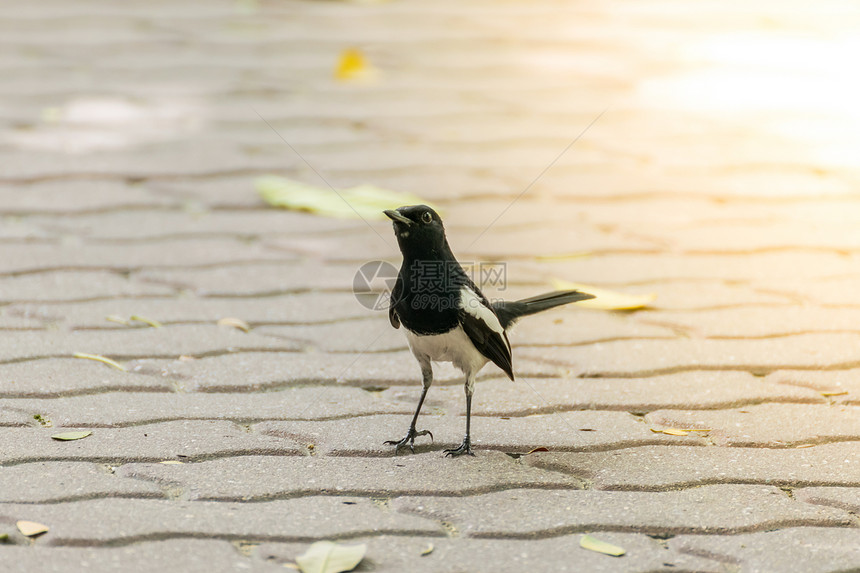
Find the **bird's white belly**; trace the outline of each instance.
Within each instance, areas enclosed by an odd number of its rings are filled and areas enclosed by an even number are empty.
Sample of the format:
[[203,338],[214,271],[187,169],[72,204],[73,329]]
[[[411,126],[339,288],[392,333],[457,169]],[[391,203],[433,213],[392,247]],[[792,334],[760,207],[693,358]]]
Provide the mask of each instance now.
[[405,329],[407,341],[413,353],[420,362],[423,357],[436,362],[451,362],[466,374],[474,374],[488,362],[487,358],[479,352],[461,327],[457,326],[448,332],[437,335],[417,335]]

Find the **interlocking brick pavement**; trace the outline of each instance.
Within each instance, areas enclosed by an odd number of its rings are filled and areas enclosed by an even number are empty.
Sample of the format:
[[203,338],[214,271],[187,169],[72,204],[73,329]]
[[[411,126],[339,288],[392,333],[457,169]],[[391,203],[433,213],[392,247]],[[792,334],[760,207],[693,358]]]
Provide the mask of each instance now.
[[[417,2],[230,1],[76,2],[8,0],[0,6],[0,487],[0,571],[281,571],[318,538],[369,546],[359,571],[832,572],[860,569],[860,373],[857,95],[840,42],[860,28],[857,9],[835,0],[816,3],[682,2]],[[364,184],[418,194],[442,210],[453,249],[462,261],[506,261],[506,284],[487,293],[512,299],[548,290],[556,278],[658,298],[643,311],[611,312],[568,307],[525,320],[511,334],[517,383],[489,366],[478,378],[473,424],[476,458],[444,460],[440,450],[460,443],[465,424],[461,374],[441,364],[418,425],[433,431],[400,457],[381,442],[403,436],[420,391],[418,366],[385,314],[359,305],[351,290],[355,271],[368,260],[400,261],[388,222],[322,217],[267,208],[254,190],[254,178],[274,174],[325,187]],[[338,82],[333,73],[341,52],[359,47],[379,73],[368,81]],[[615,558],[578,547],[584,532],[627,549]],[[43,522],[49,532],[26,539],[14,525],[19,519]],[[50,436],[78,428],[92,435],[63,443]],[[106,356],[126,369],[72,356],[76,352]],[[559,155],[603,109],[605,113],[565,154]],[[243,320],[250,332],[217,323],[226,317]]]

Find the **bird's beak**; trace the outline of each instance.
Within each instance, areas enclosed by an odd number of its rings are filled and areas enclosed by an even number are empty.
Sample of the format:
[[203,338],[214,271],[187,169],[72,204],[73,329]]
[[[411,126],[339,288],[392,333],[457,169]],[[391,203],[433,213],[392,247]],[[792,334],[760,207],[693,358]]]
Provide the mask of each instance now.
[[412,221],[399,213],[395,210],[383,210],[384,214],[394,221],[397,222],[402,223],[408,226],[412,225]]

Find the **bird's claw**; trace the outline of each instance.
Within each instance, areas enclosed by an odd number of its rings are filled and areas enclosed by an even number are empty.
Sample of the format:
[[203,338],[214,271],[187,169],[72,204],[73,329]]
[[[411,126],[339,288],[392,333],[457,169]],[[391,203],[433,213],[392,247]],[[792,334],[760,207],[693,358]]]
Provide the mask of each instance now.
[[457,448],[443,450],[446,457],[448,456],[455,457],[466,454],[466,455],[475,456],[472,450],[471,445],[470,439],[467,435],[462,444]]
[[402,439],[398,441],[394,440],[389,440],[384,442],[385,445],[395,445],[395,455],[398,455],[400,447],[408,445],[412,453],[414,453],[414,442],[415,438],[426,435],[429,435],[431,439],[431,444],[433,441],[433,434],[428,430],[417,431],[414,427],[409,429],[407,435]]

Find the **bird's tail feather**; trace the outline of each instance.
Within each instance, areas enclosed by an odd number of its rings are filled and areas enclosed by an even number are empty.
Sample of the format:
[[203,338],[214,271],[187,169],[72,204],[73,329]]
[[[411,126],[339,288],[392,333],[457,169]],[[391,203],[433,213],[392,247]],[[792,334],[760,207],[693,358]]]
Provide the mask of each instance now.
[[575,290],[550,292],[517,301],[499,301],[491,303],[497,315],[503,328],[507,328],[519,318],[540,312],[559,306],[571,303],[595,298],[594,295]]

